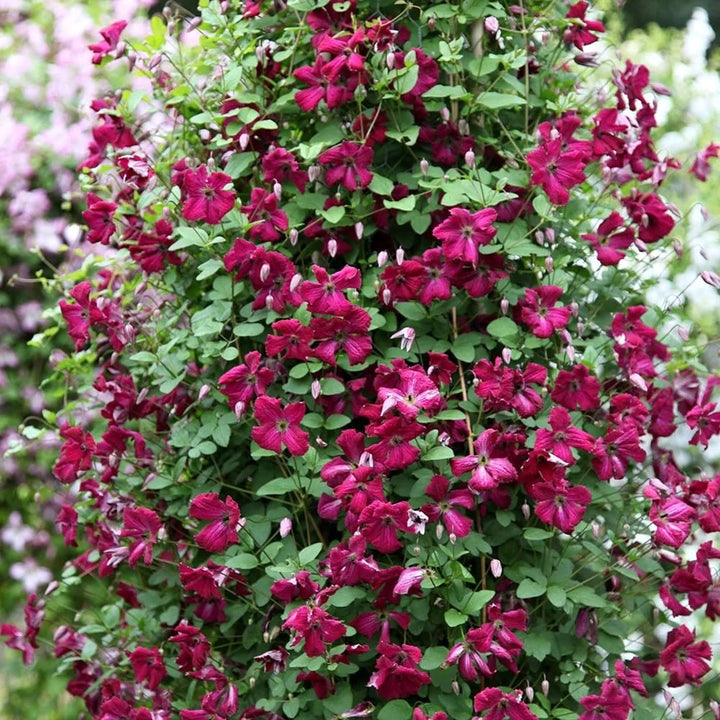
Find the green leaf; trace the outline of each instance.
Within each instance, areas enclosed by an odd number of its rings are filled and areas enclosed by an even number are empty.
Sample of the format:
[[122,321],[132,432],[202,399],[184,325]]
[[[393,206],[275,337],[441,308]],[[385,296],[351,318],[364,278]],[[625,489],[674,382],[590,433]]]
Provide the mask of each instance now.
[[467,96],[468,92],[463,86],[455,86],[435,85],[423,94],[423,98],[445,98],[458,99]]
[[406,212],[414,210],[416,202],[416,195],[410,195],[397,201],[384,199],[383,203],[386,208],[394,209]]
[[346,389],[344,384],[335,378],[323,378],[320,382],[322,391],[322,395],[330,396],[344,393]]
[[215,259],[209,259],[200,265],[198,269],[200,270],[196,278],[198,281],[203,280],[214,275],[217,272],[224,267],[223,261]]
[[479,96],[477,99],[478,104],[488,109],[500,109],[522,105],[526,104],[526,100],[522,97],[510,94],[488,91]]
[[[270,495],[281,495],[297,490],[294,478],[288,477],[280,477],[267,482],[255,491],[255,495],[262,497]],[[269,453],[273,455],[275,453]]]
[[304,566],[308,564],[318,557],[323,548],[323,543],[317,542],[305,547],[299,552],[298,557],[299,563]]
[[329,598],[328,603],[329,604],[335,607],[342,608],[347,607],[356,600],[362,598],[365,594],[363,590],[357,587],[346,586],[342,587]]
[[231,156],[223,170],[228,175],[232,178],[236,179],[249,173],[257,163],[258,158],[258,154],[254,152],[247,152],[243,153],[237,153]]
[[541,596],[541,595],[545,594],[546,586],[528,578],[524,578],[518,586],[516,593],[517,597],[521,599],[527,599]]
[[395,186],[393,182],[394,181],[374,173],[372,179],[368,187],[373,192],[380,195],[384,195],[388,196],[392,194]]
[[501,317],[492,321],[488,324],[486,329],[489,335],[499,338],[505,338],[515,336],[517,333],[519,328],[515,322],[509,318],[505,317]]
[[174,251],[191,247],[204,247],[207,245],[208,237],[207,233],[200,227],[177,227],[174,234],[178,236],[178,240],[170,246],[169,250]]
[[345,415],[339,414],[334,414],[329,416],[325,422],[324,427],[329,430],[335,430],[343,427],[349,424],[352,420],[351,418]]
[[479,333],[465,333],[459,336],[452,344],[451,351],[459,361],[470,363],[475,361],[476,354],[476,348],[478,347],[480,338]]
[[399,313],[409,320],[418,321],[424,320],[427,316],[427,311],[419,302],[407,301],[405,302],[398,302],[394,307]]
[[465,613],[469,615],[475,615],[486,606],[495,595],[495,591],[491,590],[484,590],[482,591],[472,592],[465,600],[461,609]]
[[332,224],[336,224],[344,217],[345,213],[345,206],[334,206],[324,210],[320,210],[319,214]]
[[524,641],[523,649],[525,653],[541,661],[550,654],[552,645],[552,637],[551,633],[547,631],[537,632],[528,633]]
[[560,608],[564,607],[567,597],[565,590],[557,585],[553,585],[547,588],[547,595],[548,599],[553,606]]
[[590,607],[601,608],[607,606],[607,601],[596,593],[592,588],[585,586],[578,586],[567,591],[567,596],[574,602],[579,605]]
[[554,532],[546,529],[540,528],[526,528],[523,533],[523,536],[529,541],[539,541],[546,540],[554,536]]
[[453,608],[451,608],[445,611],[444,616],[446,625],[450,627],[456,627],[465,624],[468,619],[468,615],[464,614]]
[[412,717],[413,708],[404,700],[395,699],[390,701],[384,705],[377,715],[377,720],[398,720]]
[[433,447],[423,454],[422,459],[424,461],[434,461],[451,459],[455,456],[454,452],[451,448],[440,445]]
[[253,554],[245,552],[241,552],[236,555],[225,560],[224,564],[231,568],[243,570],[249,570],[259,566],[259,559]]
[[428,648],[425,652],[419,664],[420,668],[424,670],[433,670],[439,668],[442,664],[447,656],[449,649],[441,646],[434,646]]

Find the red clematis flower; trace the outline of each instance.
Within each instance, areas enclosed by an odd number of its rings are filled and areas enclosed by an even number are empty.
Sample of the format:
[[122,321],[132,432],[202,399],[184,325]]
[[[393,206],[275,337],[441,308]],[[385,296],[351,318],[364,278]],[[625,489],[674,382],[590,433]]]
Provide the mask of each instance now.
[[614,210],[599,226],[595,233],[583,234],[581,237],[592,245],[597,255],[598,261],[605,266],[617,265],[626,255],[625,251],[633,244],[636,235],[632,229],[624,227],[624,219]]
[[87,46],[93,52],[92,63],[96,65],[101,63],[102,59],[117,49],[120,36],[127,25],[127,21],[119,20],[104,28],[99,31],[103,41]]
[[563,40],[568,44],[574,44],[577,49],[582,50],[587,45],[592,44],[598,40],[597,36],[593,33],[605,33],[604,25],[599,21],[586,19],[586,14],[589,4],[586,0],[580,0],[571,7],[566,15],[567,18],[573,21],[572,25],[566,29],[563,35]]
[[131,543],[129,548],[128,563],[133,569],[141,558],[146,566],[152,564],[153,545],[157,540],[162,524],[158,516],[154,511],[140,507],[125,507],[123,529],[121,533],[121,537],[135,538],[135,542]]
[[511,693],[505,693],[497,687],[483,690],[474,696],[474,711],[479,712],[490,711],[483,716],[484,720],[503,720],[507,717],[511,720],[539,720],[522,701],[522,691],[518,690]]
[[551,202],[556,205],[566,205],[569,201],[569,189],[583,182],[586,178],[584,168],[586,164],[587,156],[584,151],[576,149],[564,150],[562,139],[558,138],[543,143],[536,149],[528,153],[527,161],[532,171],[531,182],[535,185],[541,185]]
[[182,175],[182,188],[185,199],[182,208],[182,216],[188,221],[202,221],[212,224],[219,224],[224,216],[233,208],[236,198],[234,191],[224,189],[233,182],[230,176],[220,172],[214,172],[208,175],[207,167],[203,164],[195,171],[187,168]]
[[92,457],[96,448],[96,444],[91,433],[86,433],[79,427],[72,427],[65,423],[60,429],[60,436],[65,442],[61,448],[60,455],[53,469],[53,473],[57,479],[66,484],[74,482],[80,474],[91,467]]
[[372,147],[366,144],[362,145],[349,141],[343,141],[339,146],[326,151],[319,156],[318,161],[321,165],[326,166],[325,181],[328,186],[333,186],[339,183],[351,191],[367,187],[372,179],[372,174],[368,169],[372,162],[373,156]]
[[237,530],[240,519],[240,510],[236,501],[228,495],[223,503],[217,493],[211,492],[196,496],[191,502],[189,514],[190,518],[213,521],[194,536],[198,545],[209,552],[217,553],[223,552],[232,544],[238,542]]
[[300,429],[300,423],[305,414],[306,407],[304,402],[289,403],[283,407],[280,399],[261,396],[255,401],[254,417],[261,424],[253,428],[251,432],[252,438],[259,446],[277,453],[282,453],[282,444],[286,447],[293,456],[302,456],[309,450],[308,433]]
[[660,654],[660,665],[671,674],[668,683],[669,687],[678,687],[687,683],[698,684],[703,676],[709,672],[711,668],[708,662],[712,657],[712,651],[707,641],[692,642],[695,638],[695,632],[690,630],[687,626],[682,625],[670,631],[667,638],[665,647]]
[[377,645],[380,655],[376,664],[376,669],[368,682],[368,686],[376,689],[381,697],[388,700],[408,697],[417,693],[422,686],[431,683],[431,678],[427,673],[418,669],[418,665],[422,658],[422,652],[418,647],[404,644],[401,646],[382,642]]
[[292,646],[297,645],[304,640],[303,650],[308,657],[318,657],[324,654],[326,650],[326,644],[332,643],[340,639],[345,634],[346,626],[323,609],[313,605],[303,605],[290,612],[282,627],[294,631],[295,635],[291,643]]
[[132,652],[128,652],[128,657],[134,673],[136,683],[140,683],[145,682],[149,690],[155,690],[167,673],[162,657],[157,647],[151,649],[140,647]]
[[492,208],[488,208],[472,213],[462,208],[453,207],[450,211],[450,217],[433,229],[433,236],[442,241],[443,253],[448,261],[458,260],[477,266],[479,259],[478,246],[485,246],[491,241],[497,231],[491,224],[497,219],[497,212]]

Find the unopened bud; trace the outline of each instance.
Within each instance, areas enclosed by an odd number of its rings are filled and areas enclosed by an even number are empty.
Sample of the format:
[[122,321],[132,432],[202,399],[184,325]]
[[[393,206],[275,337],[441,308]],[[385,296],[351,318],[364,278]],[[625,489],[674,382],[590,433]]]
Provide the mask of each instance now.
[[508,313],[509,307],[509,302],[507,298],[502,298],[500,304],[502,314],[505,315]]
[[599,66],[599,61],[596,53],[592,52],[582,52],[575,55],[574,60],[577,64],[582,66],[594,68]]
[[308,169],[308,178],[310,182],[314,182],[319,179],[321,171],[321,167],[317,165],[311,165]]
[[202,401],[209,393],[211,389],[210,385],[206,383],[201,388],[198,394],[198,401]]
[[458,122],[458,131],[460,135],[464,136],[468,136],[470,133],[470,128],[468,122],[462,117]]
[[660,83],[654,82],[650,86],[655,93],[659,95],[672,96],[672,91],[664,85]]
[[444,526],[440,523],[439,522],[436,526],[436,538],[441,541],[444,531]]
[[251,689],[255,686],[256,682],[256,678],[253,676],[252,676],[248,678],[248,682],[249,686]]
[[403,248],[398,248],[396,251],[396,263],[399,265],[403,264],[405,252]]
[[524,502],[521,507],[521,510],[524,517],[527,521],[530,517],[530,514],[531,510],[529,504],[526,502]]
[[549,228],[545,230],[545,236],[549,244],[551,244],[551,245],[555,243],[555,232],[553,228]]
[[387,264],[388,260],[388,252],[383,250],[378,253],[378,259],[377,257],[378,267],[382,267]]
[[631,373],[629,376],[630,383],[644,392],[647,392],[648,387],[646,381],[642,376],[637,373]]
[[435,28],[436,24],[436,20],[434,16],[430,16],[432,17],[428,18],[427,25],[429,30],[433,31]]
[[283,518],[280,522],[280,526],[279,531],[281,538],[284,538],[288,536],[292,530],[293,524],[291,518]]
[[475,154],[472,150],[468,150],[465,154],[464,159],[469,168],[474,168],[476,158]]
[[291,279],[289,287],[291,293],[297,290],[303,279],[302,275],[299,273],[295,273]]
[[497,18],[493,16],[487,16],[484,21],[484,25],[485,29],[489,34],[494,36],[499,30],[499,22]]
[[680,718],[682,717],[682,710],[680,704],[668,690],[663,689],[663,694],[669,710],[675,717]]
[[249,144],[250,140],[250,136],[246,131],[239,136],[238,140],[239,146],[242,151],[245,151]]
[[700,275],[701,279],[707,284],[717,289],[720,289],[720,277],[715,272],[709,271],[703,271]]
[[199,16],[195,16],[187,24],[185,30],[187,32],[191,32],[199,27],[203,19]]
[[329,255],[333,258],[336,256],[338,248],[337,240],[334,238],[329,238],[327,245]]
[[576,328],[578,336],[582,336],[583,332],[585,328],[585,324],[581,321],[577,321]]
[[392,294],[390,290],[391,289],[385,288],[382,293],[382,297],[384,305],[390,305],[392,298]]
[[545,264],[545,268],[548,273],[552,272],[554,265],[553,258],[549,256],[546,256],[544,264]]
[[673,249],[678,259],[682,258],[684,250],[682,244],[679,240],[675,239],[672,244],[673,245]]
[[689,335],[686,329],[682,327],[678,327],[677,329],[677,333],[680,338],[683,342],[687,342],[689,339]]
[[270,271],[270,267],[269,263],[263,263],[260,270],[260,279],[261,283],[265,283],[269,277]]
[[568,344],[565,349],[566,354],[568,358],[571,362],[574,362],[576,357],[576,352],[574,347],[572,344]]
[[364,231],[364,224],[359,221],[355,223],[354,228],[356,237],[358,240],[362,239]]
[[155,68],[160,64],[162,60],[162,56],[159,54],[157,54],[152,57],[148,63],[148,68],[149,70],[153,70]]
[[133,70],[137,61],[138,57],[137,53],[135,51],[131,51],[127,53],[127,57],[129,69],[131,71]]
[[119,41],[115,49],[114,56],[117,59],[121,57],[125,54],[127,47],[125,41]]
[[593,521],[591,525],[593,537],[597,539],[600,537],[601,533],[601,527],[600,525],[597,521]]
[[389,70],[393,70],[395,67],[395,57],[396,57],[394,52],[391,51],[387,53],[386,58],[386,65]]
[[528,684],[525,689],[525,695],[529,702],[533,703],[532,702],[534,698],[534,690],[531,685]]
[[453,680],[451,684],[452,689],[455,695],[459,695],[461,691],[459,684],[457,680]]
[[502,574],[502,565],[499,559],[493,558],[490,562],[490,571],[494,578],[499,578]]
[[317,400],[321,394],[322,391],[320,381],[316,379],[312,382],[311,387],[311,394],[313,399]]
[[326,448],[328,445],[328,443],[318,436],[315,440],[315,441],[318,446],[322,448]]
[[642,252],[648,252],[648,248],[646,244],[642,239],[636,238],[634,242],[634,245]]
[[279,202],[282,198],[282,185],[278,182],[276,180],[273,186],[273,192]]
[[234,407],[234,412],[238,420],[242,419],[246,409],[246,403],[242,401],[238,401]]
[[545,236],[542,230],[537,230],[534,235],[536,241],[539,245],[543,245],[544,244]]
[[512,356],[512,352],[510,348],[506,347],[504,347],[501,353],[503,361],[507,364],[511,363]]
[[265,301],[265,305],[268,310],[272,310],[274,305],[274,299],[271,293],[270,293],[266,296]]
[[294,247],[297,243],[299,234],[297,229],[295,228],[290,229],[289,238],[290,244]]
[[441,117],[443,121],[444,122],[448,122],[450,119],[450,112],[448,108],[447,107],[443,107],[440,112]]
[[543,679],[541,683],[541,689],[542,693],[546,696],[548,696],[549,692],[550,685],[548,680],[544,676]]
[[419,165],[420,165],[420,169],[423,176],[427,176],[429,168],[429,164],[427,160],[425,158],[421,159]]

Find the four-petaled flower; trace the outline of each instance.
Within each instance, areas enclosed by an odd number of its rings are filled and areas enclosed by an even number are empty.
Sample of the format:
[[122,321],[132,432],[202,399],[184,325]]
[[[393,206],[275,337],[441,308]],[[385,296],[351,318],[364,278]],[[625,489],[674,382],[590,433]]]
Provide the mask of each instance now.
[[305,403],[301,402],[290,403],[284,406],[279,398],[273,398],[266,396],[262,396],[256,399],[254,410],[254,417],[260,424],[252,429],[251,434],[253,439],[260,447],[281,454],[283,444],[293,456],[302,456],[309,450],[309,434],[300,429],[300,423],[304,417],[306,408]]

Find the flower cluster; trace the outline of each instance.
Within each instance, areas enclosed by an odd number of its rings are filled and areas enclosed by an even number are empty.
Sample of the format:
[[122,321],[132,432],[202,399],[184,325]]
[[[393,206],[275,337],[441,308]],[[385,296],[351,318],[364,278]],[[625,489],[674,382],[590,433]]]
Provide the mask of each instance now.
[[690,561],[678,552],[717,527],[717,482],[686,469],[667,439],[685,430],[703,447],[719,432],[715,378],[706,380],[696,357],[657,332],[658,312],[637,298],[640,260],[664,245],[676,223],[660,189],[675,161],[659,158],[650,139],[656,109],[645,68],[629,63],[613,77],[617,92],[609,108],[582,105],[568,59],[594,43],[603,28],[584,1],[549,11],[545,3],[495,4],[497,17],[468,3],[459,33],[454,13],[373,3],[243,3],[241,8],[205,2],[198,48],[185,41],[166,62],[157,33],[134,53],[169,121],[147,144],[147,124],[130,93],[94,102],[98,126],[83,163],[90,239],[119,253],[78,277],[59,309],[75,346],[78,400],[68,405],[55,476],[77,494],[57,522],[78,551],[56,596],[91,575],[108,591],[102,609],[122,622],[108,628],[95,607],[83,607],[55,641],[75,694],[93,717],[212,719],[316,717],[326,709],[336,717],[479,718],[522,720],[551,716],[624,719],[658,687],[700,683],[710,671],[710,645],[684,624],[672,629],[663,644],[626,645],[631,629],[652,630],[648,593],[661,592],[668,619],[702,608],[715,619],[712,540]]

